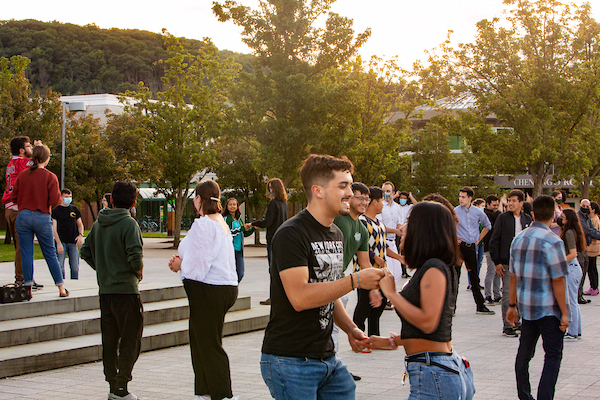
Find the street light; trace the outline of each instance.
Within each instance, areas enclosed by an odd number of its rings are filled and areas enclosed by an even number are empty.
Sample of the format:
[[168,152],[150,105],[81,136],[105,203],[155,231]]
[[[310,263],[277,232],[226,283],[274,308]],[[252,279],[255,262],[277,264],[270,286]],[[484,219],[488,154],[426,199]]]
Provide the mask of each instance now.
[[62,141],[61,164],[61,190],[64,189],[65,169],[65,139],[66,117],[66,112],[67,108],[70,112],[82,111],[86,110],[84,102],[62,102]]

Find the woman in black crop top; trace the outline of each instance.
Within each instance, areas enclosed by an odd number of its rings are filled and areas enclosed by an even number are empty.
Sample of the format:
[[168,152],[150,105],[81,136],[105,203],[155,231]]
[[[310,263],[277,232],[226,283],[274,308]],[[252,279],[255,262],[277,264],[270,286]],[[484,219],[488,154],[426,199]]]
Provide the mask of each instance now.
[[401,246],[408,266],[416,272],[399,294],[396,290],[393,276],[386,270],[386,277],[380,281],[380,286],[384,294],[393,304],[402,321],[402,328],[400,337],[392,333],[390,338],[370,337],[371,348],[397,348],[399,344],[405,347],[407,368],[411,389],[409,399],[429,399],[440,398],[471,399],[474,393],[473,376],[467,362],[460,358],[453,350],[451,339],[451,328],[457,293],[457,272],[453,266],[458,264],[459,252],[455,223],[449,210],[441,204],[433,202],[420,202],[413,207],[406,226],[406,233],[402,238]]

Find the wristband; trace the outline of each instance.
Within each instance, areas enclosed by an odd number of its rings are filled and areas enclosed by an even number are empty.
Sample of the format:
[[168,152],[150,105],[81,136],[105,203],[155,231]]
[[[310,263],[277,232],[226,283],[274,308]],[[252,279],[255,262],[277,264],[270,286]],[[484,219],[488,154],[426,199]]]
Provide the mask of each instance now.
[[351,280],[351,287],[353,291],[354,289],[353,274],[351,272],[350,276]]
[[518,306],[517,305],[515,302],[514,304],[510,304],[508,305],[509,307],[510,308]]
[[361,288],[360,283],[359,276],[358,272],[356,273],[357,277],[358,286],[357,286],[359,290]]
[[399,336],[397,335],[392,332],[390,332],[390,336],[389,339],[391,347],[392,350],[396,350],[398,347],[397,343],[395,342],[395,338]]

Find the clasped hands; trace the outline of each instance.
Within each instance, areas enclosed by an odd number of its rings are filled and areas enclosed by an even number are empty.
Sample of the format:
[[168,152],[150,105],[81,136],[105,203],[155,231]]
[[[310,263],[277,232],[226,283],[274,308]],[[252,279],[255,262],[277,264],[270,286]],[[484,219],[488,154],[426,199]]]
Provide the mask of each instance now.
[[[375,268],[368,268],[360,271],[359,276],[361,284],[361,288],[366,289],[381,289],[384,295],[389,298],[391,294],[396,293],[395,280],[393,274],[386,268],[381,269]],[[356,352],[362,352],[369,349],[392,349],[392,345],[389,338],[377,336],[367,336],[363,331],[355,327],[352,331],[348,332],[348,338],[352,349]]]

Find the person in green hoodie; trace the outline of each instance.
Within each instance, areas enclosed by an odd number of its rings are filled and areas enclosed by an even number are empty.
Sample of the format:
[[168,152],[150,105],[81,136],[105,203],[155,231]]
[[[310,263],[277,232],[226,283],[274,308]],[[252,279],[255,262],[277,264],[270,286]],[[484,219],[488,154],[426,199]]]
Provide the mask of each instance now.
[[243,255],[243,246],[244,248],[243,238],[252,234],[255,229],[249,224],[244,224],[241,215],[237,199],[233,198],[229,198],[222,213],[225,220],[229,227],[233,240],[235,254],[236,270],[238,278],[238,283],[241,282],[245,272],[245,267]]
[[141,232],[137,223],[131,216],[129,210],[136,203],[137,189],[131,182],[118,182],[113,187],[111,201],[113,208],[106,208],[100,211],[81,249],[81,257],[96,271],[99,288],[103,361],[105,377],[110,386],[108,400],[138,400],[138,397],[128,391],[127,385],[132,378],[131,372],[140,352],[143,323],[143,308],[140,298],[138,285],[143,275],[143,245]]

